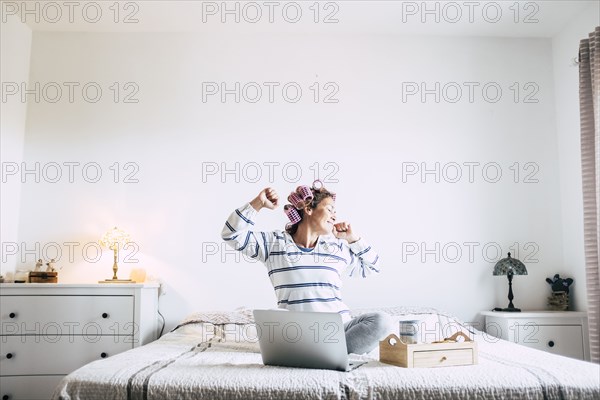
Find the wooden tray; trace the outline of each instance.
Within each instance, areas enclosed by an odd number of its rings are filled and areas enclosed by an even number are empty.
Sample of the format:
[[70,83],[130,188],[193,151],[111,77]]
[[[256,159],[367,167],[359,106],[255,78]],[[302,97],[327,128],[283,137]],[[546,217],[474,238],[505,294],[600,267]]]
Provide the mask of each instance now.
[[[478,363],[477,348],[477,343],[469,340],[469,338],[461,332],[457,332],[456,334],[442,342],[434,343],[410,344],[404,343],[396,334],[391,334],[380,342],[380,361],[386,363],[407,368],[440,367],[449,366],[472,365]],[[465,342],[460,342],[456,341],[459,336],[465,337]]]

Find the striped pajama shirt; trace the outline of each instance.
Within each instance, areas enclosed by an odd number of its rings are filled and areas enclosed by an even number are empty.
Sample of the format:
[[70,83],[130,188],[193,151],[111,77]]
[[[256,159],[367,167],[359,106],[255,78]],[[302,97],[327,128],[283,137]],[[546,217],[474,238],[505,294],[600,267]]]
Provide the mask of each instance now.
[[320,235],[314,249],[306,249],[296,245],[291,236],[285,231],[262,232],[252,230],[257,212],[248,202],[229,216],[222,231],[222,238],[236,250],[243,252],[246,256],[260,260],[267,268],[269,277],[274,288],[279,307],[295,311],[339,312],[344,322],[350,321],[350,311],[341,298],[342,275],[347,274],[352,277],[365,277],[374,272],[379,272],[379,258],[375,251],[362,239],[350,244],[345,240],[339,239],[332,235]]

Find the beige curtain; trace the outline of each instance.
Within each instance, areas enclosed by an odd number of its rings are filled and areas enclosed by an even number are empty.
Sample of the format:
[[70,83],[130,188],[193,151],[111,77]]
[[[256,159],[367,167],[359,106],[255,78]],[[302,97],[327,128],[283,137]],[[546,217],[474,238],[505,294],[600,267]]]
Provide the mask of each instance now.
[[594,32],[589,34],[589,39],[581,39],[579,53],[579,82],[580,104],[581,138],[583,193],[584,232],[586,267],[586,279],[588,302],[588,316],[591,362],[600,363],[600,270],[599,258],[600,242],[600,131],[600,27],[596,27]]

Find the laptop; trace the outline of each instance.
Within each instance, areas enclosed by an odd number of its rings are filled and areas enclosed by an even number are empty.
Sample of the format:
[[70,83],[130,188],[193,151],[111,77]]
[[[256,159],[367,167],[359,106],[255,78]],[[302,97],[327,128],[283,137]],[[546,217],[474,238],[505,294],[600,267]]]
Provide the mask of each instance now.
[[343,371],[349,371],[366,362],[349,362],[344,327],[340,314],[325,312],[291,311],[280,309],[275,310],[254,310],[253,314],[255,319],[258,339],[263,363],[269,365],[304,368],[327,369]]

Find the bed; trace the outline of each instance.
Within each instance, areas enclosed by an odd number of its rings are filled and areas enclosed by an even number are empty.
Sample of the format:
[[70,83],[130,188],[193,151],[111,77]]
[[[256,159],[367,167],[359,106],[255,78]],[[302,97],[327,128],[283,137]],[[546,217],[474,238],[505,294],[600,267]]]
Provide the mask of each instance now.
[[366,355],[349,355],[353,361],[364,361],[362,365],[349,372],[263,366],[250,310],[244,309],[221,313],[197,313],[184,320],[178,327],[154,342],[105,359],[93,362],[66,376],[55,390],[53,400],[92,400],[121,399],[134,400],[185,399],[433,399],[600,399],[600,365],[559,356],[496,339],[466,325],[451,315],[431,309],[384,308],[353,311],[354,315],[374,311],[385,311],[398,321],[407,320],[419,321],[420,329],[428,340],[446,337],[454,331],[460,330],[476,341],[479,349],[478,365],[437,368],[402,368],[378,362],[378,348]]

